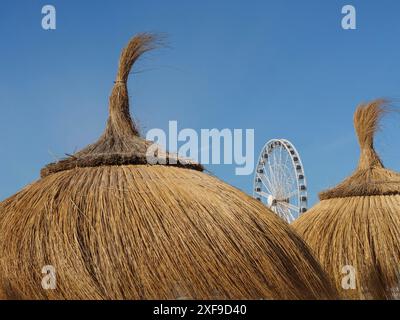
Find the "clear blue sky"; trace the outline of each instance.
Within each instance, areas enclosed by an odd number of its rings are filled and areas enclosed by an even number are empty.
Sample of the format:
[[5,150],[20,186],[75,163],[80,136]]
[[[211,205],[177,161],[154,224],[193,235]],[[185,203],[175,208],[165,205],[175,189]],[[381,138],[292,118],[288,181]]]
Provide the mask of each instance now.
[[[120,50],[135,32],[152,31],[167,33],[170,47],[153,53],[141,61],[139,68],[146,71],[132,76],[129,85],[133,115],[139,120],[143,133],[152,128],[167,128],[169,120],[177,120],[180,128],[255,128],[256,154],[269,138],[282,137],[292,140],[301,153],[308,178],[312,202],[316,201],[316,192],[339,182],[353,170],[357,162],[359,152],[352,124],[352,115],[358,102],[381,96],[399,100],[400,94],[400,2],[396,0],[344,1],[335,0],[273,1],[68,1],[4,1],[0,4],[0,109],[1,156],[0,161],[0,200],[10,196],[25,185],[38,179],[41,167],[66,153],[71,153],[96,139],[101,134],[106,120],[108,99],[115,75]],[[385,164],[393,169],[400,171],[400,117],[395,115],[384,122],[384,131],[377,136],[377,147]],[[249,193],[252,188],[252,176],[235,176],[233,166],[208,166],[215,175]],[[41,27],[41,7],[51,3],[57,8],[57,30],[45,32]],[[342,30],[341,25],[341,7],[350,3],[357,8],[357,30]]]

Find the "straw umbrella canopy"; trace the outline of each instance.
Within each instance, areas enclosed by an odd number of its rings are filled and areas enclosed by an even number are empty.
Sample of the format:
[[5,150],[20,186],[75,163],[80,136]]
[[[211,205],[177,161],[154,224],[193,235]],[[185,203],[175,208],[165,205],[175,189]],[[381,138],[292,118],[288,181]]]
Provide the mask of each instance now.
[[[178,298],[201,299],[221,298],[232,299],[326,299],[336,297],[336,292],[319,264],[313,257],[302,240],[290,230],[288,225],[255,200],[238,190],[203,172],[203,166],[190,161],[171,161],[175,156],[168,154],[165,165],[150,165],[145,152],[152,143],[141,138],[135,124],[130,117],[127,84],[128,76],[133,65],[142,54],[158,45],[156,37],[150,34],[139,34],[133,38],[122,52],[116,81],[110,98],[109,117],[105,131],[98,141],[64,160],[47,165],[41,172],[41,179],[0,203],[0,291],[3,298],[41,299],[173,299]],[[40,273],[45,265],[53,266],[56,272],[56,289],[44,290],[41,286],[44,275]]]
[[354,124],[361,149],[361,153],[358,166],[354,173],[337,186],[331,189],[320,193],[320,202],[295,222],[293,226],[309,245],[328,273],[334,281],[342,296],[346,298],[365,299],[382,299],[399,297],[400,239],[400,174],[384,168],[381,160],[375,151],[373,142],[375,133],[379,127],[379,120],[387,109],[385,100],[381,99],[358,106],[354,116]]

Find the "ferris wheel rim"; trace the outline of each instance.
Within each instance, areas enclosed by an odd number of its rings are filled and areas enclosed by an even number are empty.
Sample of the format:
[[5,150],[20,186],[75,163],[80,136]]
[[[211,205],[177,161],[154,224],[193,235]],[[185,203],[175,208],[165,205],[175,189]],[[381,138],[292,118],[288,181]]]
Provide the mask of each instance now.
[[[288,222],[291,223],[303,213],[307,210],[307,203],[308,199],[307,188],[307,182],[302,161],[298,151],[292,143],[288,140],[283,138],[279,139],[270,139],[263,147],[258,158],[257,165],[255,170],[253,186],[253,196],[261,201],[263,197],[267,199],[267,204],[275,213]],[[269,200],[269,197],[276,197],[277,190],[270,190],[267,186],[268,183],[264,183],[263,178],[269,179],[264,171],[264,170],[260,173],[259,171],[261,164],[264,169],[265,162],[268,161],[270,173],[271,175],[272,171],[269,155],[270,155],[271,155],[275,147],[279,147],[284,148],[291,161],[292,171],[294,173],[295,181],[291,184],[295,183],[296,187],[295,193],[297,201],[297,207],[290,203],[291,196],[286,194],[285,198],[274,198],[275,203],[274,205],[268,204]],[[260,185],[264,185],[268,192],[269,193],[261,193]],[[282,149],[280,149],[280,154],[282,157]],[[298,217],[295,217],[292,213],[293,212]],[[269,156],[265,158],[265,153]],[[272,188],[272,183],[268,184]],[[283,183],[287,183],[289,182],[281,181]],[[286,174],[284,178],[288,178]]]

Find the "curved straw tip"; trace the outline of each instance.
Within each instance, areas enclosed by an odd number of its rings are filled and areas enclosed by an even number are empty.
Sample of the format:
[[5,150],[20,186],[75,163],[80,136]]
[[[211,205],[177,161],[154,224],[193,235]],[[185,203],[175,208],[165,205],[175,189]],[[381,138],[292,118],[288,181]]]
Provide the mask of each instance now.
[[166,35],[160,33],[148,32],[142,32],[133,36],[128,43],[128,44],[124,50],[129,50],[130,48],[131,47],[138,48],[143,52],[155,49],[159,47],[164,45],[164,42],[166,38]]
[[364,103],[359,104],[359,105],[356,110],[355,114],[355,118],[366,114],[370,115],[370,116],[375,113],[379,115],[379,116],[383,114],[388,109],[388,105],[389,105],[391,101],[389,99],[385,98],[378,98],[371,101]]
[[390,111],[388,106],[390,102],[388,99],[383,98],[379,98],[369,102],[360,104],[357,108],[354,115],[354,126],[359,139],[360,145],[363,147],[372,147],[373,139],[374,135],[379,129],[379,123],[383,115]]
[[118,73],[116,83],[126,83],[128,79],[129,74],[135,62],[145,53],[160,47],[164,45],[165,36],[156,33],[142,32],[144,33],[139,33],[132,37],[126,46],[122,51],[119,63]]
[[142,32],[135,34],[131,39],[131,40],[135,39],[135,38],[144,40],[145,41],[150,41],[159,45],[162,45],[165,40],[167,36],[167,34],[163,32]]
[[380,128],[379,123],[383,115],[389,111],[388,107],[389,101],[388,99],[380,98],[358,106],[354,115],[354,125],[361,149],[361,153],[359,163],[359,169],[369,169],[375,167],[384,167],[378,155],[374,149],[374,138],[375,134]]

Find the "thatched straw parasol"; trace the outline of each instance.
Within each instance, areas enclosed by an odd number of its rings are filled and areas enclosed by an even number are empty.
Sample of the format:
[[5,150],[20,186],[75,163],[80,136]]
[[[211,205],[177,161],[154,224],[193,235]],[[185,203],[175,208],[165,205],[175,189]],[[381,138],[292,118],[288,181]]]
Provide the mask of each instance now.
[[[170,160],[164,165],[150,165],[146,159],[146,150],[151,143],[141,138],[130,116],[127,86],[128,75],[135,61],[144,53],[157,45],[156,38],[150,34],[140,34],[132,39],[122,53],[117,77],[110,99],[110,113],[105,132],[98,141],[64,160],[46,166],[42,171],[42,178],[0,204],[0,288],[3,298],[44,299],[163,299],[185,298],[206,299],[212,298],[243,299],[257,298],[276,299],[319,299],[334,298],[336,293],[327,277],[300,238],[292,232],[286,224],[255,200],[238,190],[203,172],[202,166],[192,162],[174,164]],[[56,290],[44,290],[41,286],[43,275],[41,271],[44,265],[53,265],[56,271]]]
[[[399,287],[400,255],[400,174],[386,169],[374,149],[373,142],[374,133],[377,131],[380,119],[387,109],[385,100],[376,100],[366,104],[360,105],[355,112],[354,123],[361,148],[361,154],[358,167],[354,173],[334,188],[320,193],[321,202],[311,209],[293,224],[294,227],[310,246],[336,284],[342,295],[347,298],[379,299],[400,297],[397,291]],[[356,289],[352,290],[352,280],[355,280]],[[343,279],[345,285],[346,291],[342,287]],[[343,266],[351,266],[356,269],[348,268]]]

